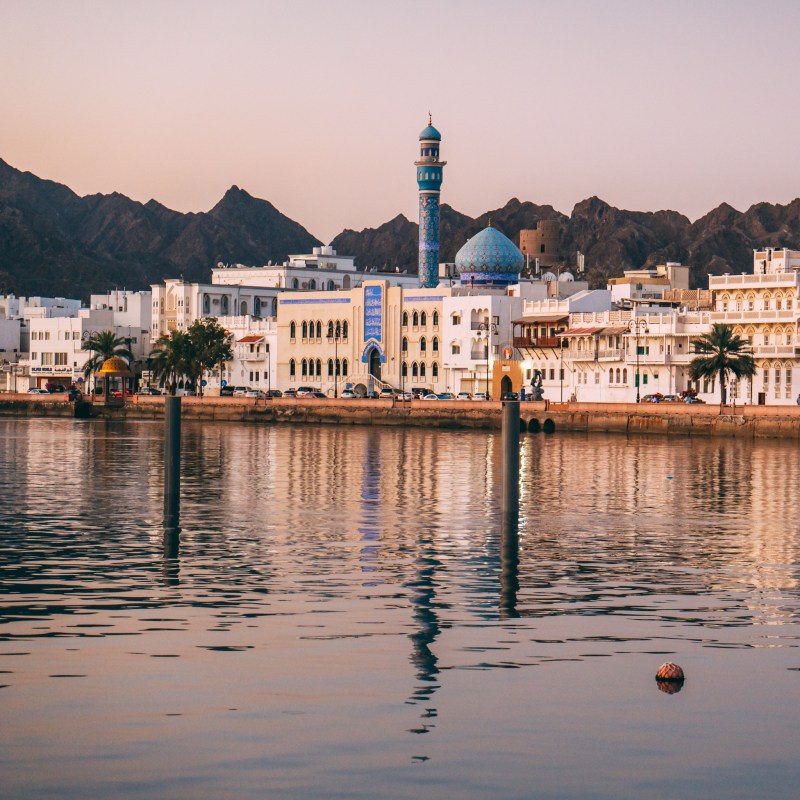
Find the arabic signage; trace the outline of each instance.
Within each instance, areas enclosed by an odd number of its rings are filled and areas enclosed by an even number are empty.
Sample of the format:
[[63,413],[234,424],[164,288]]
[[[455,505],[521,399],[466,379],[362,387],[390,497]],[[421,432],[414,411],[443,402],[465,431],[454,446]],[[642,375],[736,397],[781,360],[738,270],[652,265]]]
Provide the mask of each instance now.
[[364,287],[364,341],[374,340],[378,342],[382,342],[382,309],[383,285],[376,285]]

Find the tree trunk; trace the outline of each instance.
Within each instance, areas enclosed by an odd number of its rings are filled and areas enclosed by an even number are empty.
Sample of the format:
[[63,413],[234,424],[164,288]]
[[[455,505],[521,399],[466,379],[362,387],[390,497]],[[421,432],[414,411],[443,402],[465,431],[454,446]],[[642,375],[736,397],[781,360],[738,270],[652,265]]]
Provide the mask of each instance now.
[[725,371],[721,370],[719,374],[720,380],[721,402],[722,407],[726,404],[727,396],[727,392],[725,380]]

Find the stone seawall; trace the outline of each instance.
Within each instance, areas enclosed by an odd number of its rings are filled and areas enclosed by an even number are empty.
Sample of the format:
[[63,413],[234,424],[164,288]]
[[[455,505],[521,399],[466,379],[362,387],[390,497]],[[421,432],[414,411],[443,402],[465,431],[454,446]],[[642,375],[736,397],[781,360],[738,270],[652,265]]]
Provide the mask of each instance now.
[[[602,432],[691,436],[719,436],[749,438],[800,438],[800,406],[742,406],[721,408],[717,405],[653,404],[521,403],[521,427],[527,432]],[[502,405],[499,401],[417,401],[397,404],[390,400],[302,400],[290,399],[262,400],[246,398],[185,397],[181,404],[184,419],[227,422],[328,424],[359,425],[399,425],[459,429],[500,429]],[[0,399],[0,417],[76,417],[74,404],[61,395],[54,396],[2,395]],[[161,397],[137,397],[129,399],[124,407],[114,408],[97,405],[86,408],[90,416],[111,419],[163,419],[164,401]]]

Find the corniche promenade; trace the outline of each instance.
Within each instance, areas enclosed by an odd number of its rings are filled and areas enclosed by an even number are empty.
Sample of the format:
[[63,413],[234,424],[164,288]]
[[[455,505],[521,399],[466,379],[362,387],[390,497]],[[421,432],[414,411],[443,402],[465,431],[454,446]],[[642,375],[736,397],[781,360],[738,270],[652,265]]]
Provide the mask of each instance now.
[[[669,403],[614,404],[563,402],[520,402],[520,431],[534,433],[576,432],[661,434],[681,436],[800,439],[800,406],[716,405]],[[182,397],[182,416],[188,420],[227,422],[409,426],[448,429],[499,429],[501,425],[502,401],[397,401],[376,399],[273,399],[202,397]],[[7,394],[0,397],[0,417],[75,417],[128,420],[162,419],[164,414],[164,397],[132,396],[121,406],[106,406],[100,403],[72,402],[63,394],[37,396]]]

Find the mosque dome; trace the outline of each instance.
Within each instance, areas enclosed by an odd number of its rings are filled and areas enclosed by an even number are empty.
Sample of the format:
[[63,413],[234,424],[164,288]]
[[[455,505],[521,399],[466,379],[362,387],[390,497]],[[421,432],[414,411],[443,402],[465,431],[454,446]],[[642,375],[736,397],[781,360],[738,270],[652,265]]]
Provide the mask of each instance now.
[[548,271],[542,274],[542,280],[547,283],[558,280],[556,274],[550,271]]
[[457,254],[455,260],[456,268],[460,275],[462,285],[479,283],[485,285],[506,285],[518,282],[524,262],[524,256],[508,237],[495,228],[490,225],[467,241]]
[[558,282],[574,282],[575,278],[570,272],[567,271],[562,273],[558,277]]
[[441,141],[441,134],[435,127],[430,124],[421,131],[419,138],[420,141],[429,140]]

